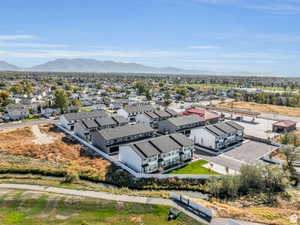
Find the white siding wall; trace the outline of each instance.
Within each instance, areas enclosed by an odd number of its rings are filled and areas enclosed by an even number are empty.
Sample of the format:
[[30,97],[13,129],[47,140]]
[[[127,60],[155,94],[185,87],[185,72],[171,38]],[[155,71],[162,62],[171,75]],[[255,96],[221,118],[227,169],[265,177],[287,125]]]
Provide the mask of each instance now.
[[123,109],[119,109],[117,112],[117,114],[126,118],[127,119],[128,119],[128,115],[129,116],[127,112]]
[[142,165],[142,159],[136,154],[134,150],[132,150],[130,146],[120,146],[119,149],[119,160],[121,161],[137,172],[143,172]]
[[144,114],[138,114],[136,117],[136,122],[147,126],[150,126],[151,119],[147,116]]
[[60,116],[60,124],[64,127],[70,130],[71,129],[69,125],[68,126],[68,121],[66,120],[64,116]]
[[201,145],[214,149],[215,149],[216,145],[215,147],[216,141],[216,137],[205,129],[201,128],[194,128],[196,129],[192,129],[191,132],[190,139],[194,140],[195,143]]
[[178,163],[177,161],[179,160],[180,162],[180,157],[179,155],[180,149],[167,153],[163,153],[159,156],[161,156],[162,159],[163,157],[164,163],[164,167],[165,165],[167,166],[169,165]]

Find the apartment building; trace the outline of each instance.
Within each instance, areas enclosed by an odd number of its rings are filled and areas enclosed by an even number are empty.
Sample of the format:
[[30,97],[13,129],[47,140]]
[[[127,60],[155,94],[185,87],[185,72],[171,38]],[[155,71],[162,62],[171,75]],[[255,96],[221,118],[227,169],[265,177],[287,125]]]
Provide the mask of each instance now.
[[120,116],[114,116],[110,117],[99,117],[95,119],[86,119],[80,120],[75,123],[74,129],[74,133],[78,136],[87,141],[91,141],[91,133],[97,130],[116,127],[118,126],[122,126],[128,124],[128,122],[124,117]]
[[99,130],[94,131],[91,135],[92,137],[92,143],[103,151],[104,151],[109,154],[113,154],[118,152],[119,151],[119,147],[121,144],[125,144],[131,142],[147,138],[150,138],[154,136],[154,130],[150,127],[139,124],[134,124],[136,125],[127,125]]
[[93,111],[85,112],[80,112],[68,113],[60,116],[60,124],[64,127],[72,131],[74,130],[75,124],[77,122],[81,120],[92,119],[94,119],[102,117],[108,117],[108,116],[105,112],[97,110]]
[[158,128],[159,132],[166,134],[173,133],[181,133],[187,136],[190,134],[192,129],[203,126],[205,125],[205,121],[197,115],[193,114],[192,115],[175,117],[170,118],[166,120],[163,120],[158,122]]
[[166,110],[156,110],[152,112],[145,112],[136,116],[136,122],[139,123],[149,126],[153,127],[154,128],[158,128],[158,122],[162,120],[165,120],[169,118],[178,116],[179,114],[174,111],[175,110],[168,109],[164,109]]
[[238,124],[232,121],[226,121],[226,122],[210,125],[192,130],[191,133],[190,137],[195,143],[199,145],[215,151],[219,151],[231,145],[236,144],[242,141],[243,140],[244,128]]
[[152,173],[156,171],[161,170],[168,168],[171,168],[192,159],[193,155],[194,147],[193,141],[189,139],[182,134],[172,134],[170,135],[166,135],[153,138],[142,141],[131,143],[128,145],[124,145],[120,146],[119,157],[120,161],[121,161],[128,166],[138,172],[145,173]]
[[129,105],[117,111],[118,115],[125,117],[130,122],[135,122],[136,120],[136,116],[143,113],[148,112],[152,112],[155,110],[151,105],[145,104],[137,104],[135,105]]

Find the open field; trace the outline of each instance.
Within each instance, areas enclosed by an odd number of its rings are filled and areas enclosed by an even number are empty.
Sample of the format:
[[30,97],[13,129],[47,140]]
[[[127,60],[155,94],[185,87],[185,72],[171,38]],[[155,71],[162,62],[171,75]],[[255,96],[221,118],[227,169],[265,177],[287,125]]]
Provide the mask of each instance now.
[[199,160],[194,162],[193,162],[184,167],[183,167],[179,169],[173,170],[168,174],[186,174],[203,175],[218,175],[220,174],[216,172],[207,168],[206,168],[202,166],[208,163],[208,161],[204,160]]
[[[45,170],[49,169],[69,171],[75,171],[81,174],[92,176],[100,180],[104,180],[111,165],[111,163],[101,158],[96,158],[79,144],[73,143],[66,139],[64,134],[56,130],[53,125],[39,125],[41,126],[33,125],[35,126],[14,129],[10,129],[0,132],[0,154],[6,154],[7,159],[9,154],[11,156],[9,160],[1,160],[1,169],[11,166],[23,168],[28,167],[37,169],[40,168]],[[20,157],[27,157],[27,160],[21,160]]]
[[0,223],[3,225],[17,225],[21,224],[32,225],[58,224],[71,225],[122,225],[126,224],[163,225],[198,225],[200,223],[182,213],[175,221],[167,221],[167,217],[170,207],[157,205],[149,205],[134,203],[129,203],[88,198],[38,192],[34,191],[19,191],[2,189],[0,192]]
[[287,116],[300,117],[300,108],[293,107],[281,106],[266,104],[260,104],[252,102],[233,102],[231,103],[226,103],[218,104],[218,106],[225,107],[231,107],[236,108],[253,111],[268,113],[274,114],[278,114]]
[[[227,89],[232,88],[230,89],[239,88],[243,88],[243,87],[236,85],[228,85],[210,84],[186,84],[184,85],[179,85],[181,86],[197,88],[202,88],[213,89],[211,88],[220,89]],[[286,89],[282,87],[263,86],[253,86],[252,88],[263,90],[276,91],[294,91],[297,89],[286,88]]]
[[[251,199],[242,199],[232,202],[220,201],[214,200],[209,202],[205,200],[199,199],[192,199],[195,201],[208,207],[212,209],[216,212],[216,217],[237,219],[238,220],[242,220],[265,224],[276,225],[289,225],[300,224],[300,191],[289,191],[289,193],[292,197],[293,200],[283,200],[282,198],[278,198],[276,202],[272,205],[267,205],[261,204],[259,196],[256,196]],[[298,223],[292,223],[289,218],[293,215],[298,216]]]

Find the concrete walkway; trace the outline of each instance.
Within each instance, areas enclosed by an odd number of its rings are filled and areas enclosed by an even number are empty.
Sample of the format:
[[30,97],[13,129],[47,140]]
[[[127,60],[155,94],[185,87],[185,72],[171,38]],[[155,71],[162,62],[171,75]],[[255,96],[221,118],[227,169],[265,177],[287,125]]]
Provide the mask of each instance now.
[[[130,202],[149,204],[165,205],[168,206],[175,207],[189,216],[204,224],[219,225],[226,225],[232,220],[220,218],[214,219],[209,223],[178,205],[173,201],[168,199],[148,197],[137,196],[121,195],[113,194],[105,192],[87,191],[76,190],[61,188],[42,186],[37,185],[17,184],[0,184],[0,188],[5,189],[16,189],[27,190],[47,192],[60,194],[71,195],[86,197],[103,199],[115,201]],[[240,221],[235,221],[242,225],[261,225],[258,224]]]

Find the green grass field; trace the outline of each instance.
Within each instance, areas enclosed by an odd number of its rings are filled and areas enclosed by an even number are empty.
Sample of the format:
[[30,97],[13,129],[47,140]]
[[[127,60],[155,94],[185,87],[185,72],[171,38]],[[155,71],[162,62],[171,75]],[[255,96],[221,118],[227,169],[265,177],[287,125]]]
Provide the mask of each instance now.
[[[180,85],[180,87],[184,87],[183,86],[187,87],[200,88],[204,88],[213,89],[211,88],[220,89],[237,88],[241,88],[241,86],[235,85],[228,85],[210,84],[186,84],[184,85]],[[251,87],[254,88],[264,90],[281,91],[294,91],[297,89],[286,88],[285,90],[283,87],[259,86],[255,86]]]
[[61,224],[68,225],[136,225],[140,224],[149,225],[202,225],[185,214],[181,214],[175,221],[167,221],[168,212],[170,208],[166,206],[140,204],[134,203],[128,203],[80,197],[46,193],[29,191],[4,190],[0,189],[0,224],[3,225],[59,225]]
[[220,174],[216,172],[202,166],[208,163],[208,161],[204,160],[200,160],[191,163],[186,166],[176,170],[171,171],[169,174],[185,174],[202,175],[218,175]]

